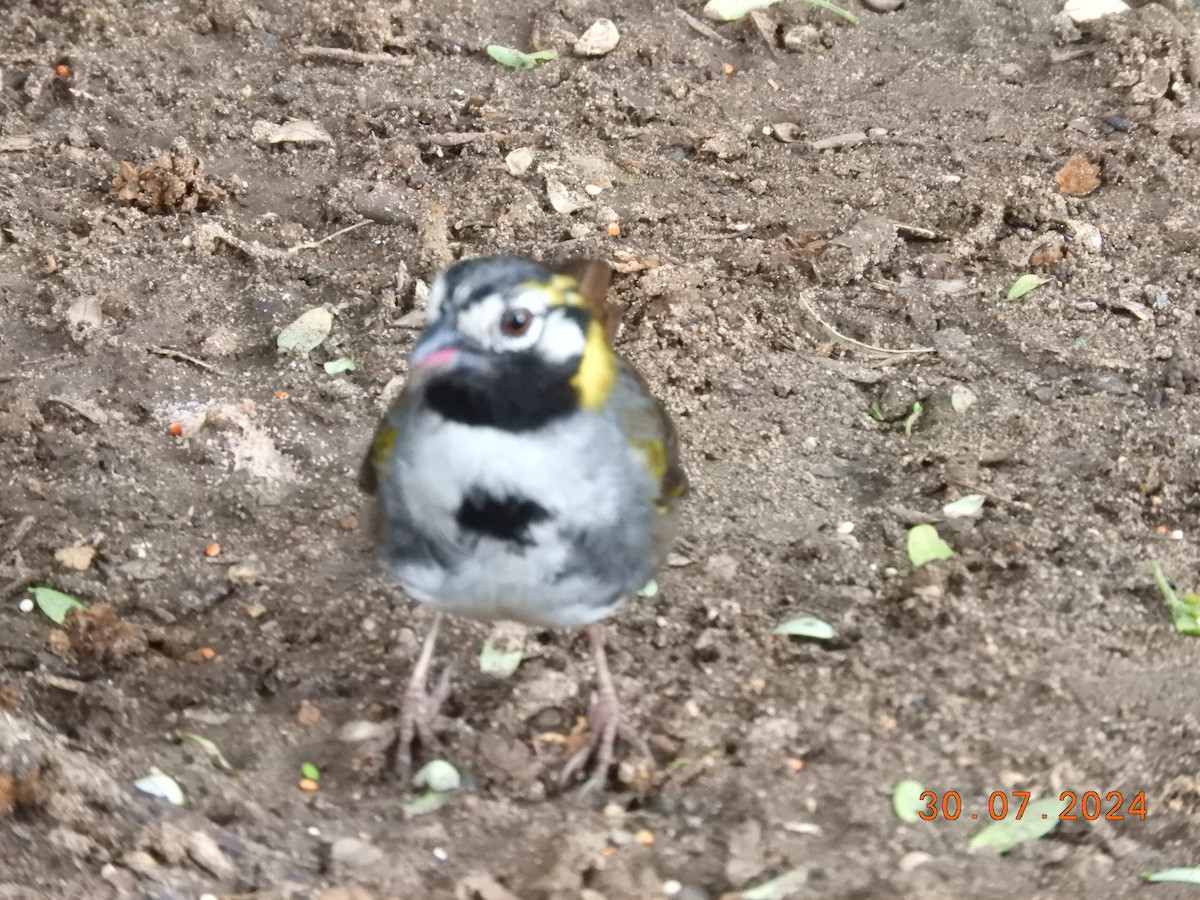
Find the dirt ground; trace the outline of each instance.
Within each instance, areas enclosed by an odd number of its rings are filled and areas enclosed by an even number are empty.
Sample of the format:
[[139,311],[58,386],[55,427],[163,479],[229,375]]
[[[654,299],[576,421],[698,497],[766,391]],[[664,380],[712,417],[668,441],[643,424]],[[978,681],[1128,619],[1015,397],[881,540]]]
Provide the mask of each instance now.
[[[796,0],[706,34],[670,4],[219,0],[2,0],[0,78],[0,898],[512,898],[717,898],[792,871],[801,897],[888,898],[1191,896],[1195,888],[1141,885],[1142,872],[1200,863],[1200,641],[1176,633],[1147,567],[1156,558],[1182,591],[1200,585],[1200,394],[1192,354],[1200,337],[1200,17],[1190,2],[1153,3],[1077,31],[1054,0],[914,0],[888,14],[846,0],[858,27]],[[625,759],[605,797],[579,799],[552,790],[593,674],[580,634],[531,634],[520,671],[500,681],[474,664],[488,627],[455,621],[440,646],[459,666],[441,751],[469,782],[436,811],[405,810],[419,792],[387,776],[376,749],[340,738],[345,723],[387,721],[430,616],[375,571],[354,474],[378,414],[403,377],[425,283],[451,258],[504,251],[555,259],[595,254],[613,262],[623,323],[618,342],[674,410],[694,491],[658,597],[631,601],[612,622],[612,665],[629,708],[656,750],[652,768]],[[1069,822],[1004,856],[967,849],[993,791],[1145,794],[1146,818]],[[903,823],[892,813],[892,785],[907,778],[963,799],[960,819]],[[308,358],[278,355],[274,339],[287,322],[320,305],[337,314],[332,336]],[[18,605],[28,585],[52,585],[89,605],[62,628]],[[906,529],[934,522],[957,556],[910,572]],[[558,47],[559,58],[519,72],[487,58],[486,45]],[[576,56],[573,40],[600,16],[615,21],[621,40],[606,57]],[[839,631],[826,643],[770,635],[776,623],[816,615]],[[156,766],[187,793],[179,808],[132,788]],[[943,504],[970,493],[988,498],[978,518],[944,518]],[[289,118],[318,123],[317,140],[271,142]],[[1005,292],[1025,272],[1052,279],[1016,301]],[[177,732],[215,741],[232,772]],[[304,762],[322,769],[319,792],[298,789]],[[330,376],[321,364],[346,356],[358,370]]]

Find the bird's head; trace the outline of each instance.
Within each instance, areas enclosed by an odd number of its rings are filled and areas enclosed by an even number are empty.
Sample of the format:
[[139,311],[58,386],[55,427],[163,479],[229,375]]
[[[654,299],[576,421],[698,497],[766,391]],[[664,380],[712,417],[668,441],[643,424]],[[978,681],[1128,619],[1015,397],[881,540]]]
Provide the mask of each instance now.
[[605,263],[576,263],[559,272],[517,257],[500,256],[459,262],[440,273],[431,286],[428,311],[429,324],[412,351],[410,365],[425,382],[425,402],[450,420],[514,430],[534,429],[577,409],[600,409],[616,381],[616,358],[609,344],[603,314],[609,274]]

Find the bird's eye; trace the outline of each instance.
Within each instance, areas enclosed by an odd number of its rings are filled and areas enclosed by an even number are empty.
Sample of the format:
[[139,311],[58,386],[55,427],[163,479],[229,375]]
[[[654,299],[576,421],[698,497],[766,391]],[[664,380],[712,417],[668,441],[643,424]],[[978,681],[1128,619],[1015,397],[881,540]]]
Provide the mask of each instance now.
[[511,337],[521,336],[527,332],[532,324],[534,317],[529,310],[521,308],[506,310],[501,319],[500,326],[504,335]]

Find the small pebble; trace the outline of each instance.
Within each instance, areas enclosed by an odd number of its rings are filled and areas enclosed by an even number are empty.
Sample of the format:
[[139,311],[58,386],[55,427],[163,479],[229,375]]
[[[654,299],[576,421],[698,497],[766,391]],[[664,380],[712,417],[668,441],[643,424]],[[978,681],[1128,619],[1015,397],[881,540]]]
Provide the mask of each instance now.
[[619,33],[615,24],[609,19],[601,18],[592,24],[584,33],[574,45],[575,53],[581,56],[594,57],[603,56],[615,49],[619,41]]
[[922,851],[911,851],[900,858],[899,865],[899,869],[905,873],[909,873],[913,871],[917,868],[933,860],[932,854]]
[[35,607],[35,603],[33,599],[28,597],[25,597],[19,602],[18,607],[21,612],[26,613],[32,612]]
[[449,859],[447,851],[440,847],[435,847],[432,852],[432,856],[439,861],[444,862]]

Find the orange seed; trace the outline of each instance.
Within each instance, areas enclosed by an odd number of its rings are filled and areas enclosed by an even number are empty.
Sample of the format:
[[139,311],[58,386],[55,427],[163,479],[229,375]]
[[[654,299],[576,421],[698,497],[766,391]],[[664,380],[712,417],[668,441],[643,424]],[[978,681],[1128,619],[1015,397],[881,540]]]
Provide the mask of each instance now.
[[303,778],[299,780],[299,787],[302,791],[309,792],[314,792],[319,790],[319,785],[317,781],[309,778]]
[[609,222],[606,229],[608,235],[612,237],[618,237],[621,233],[621,228],[619,222]]
[[723,67],[726,75],[731,75],[735,73],[735,68],[733,64],[726,62]]
[[281,400],[289,398],[289,392],[282,390],[278,390],[280,391],[276,391],[274,395],[276,399],[280,399]]
[[207,557],[217,557],[222,551],[220,545],[215,543],[207,545],[204,552]]
[[65,78],[70,77],[72,73],[70,68],[64,64],[59,64],[54,68],[55,73],[58,77]]
[[181,436],[183,432],[183,428],[181,423],[177,421],[174,421],[170,423],[168,430],[170,435],[177,437]]

